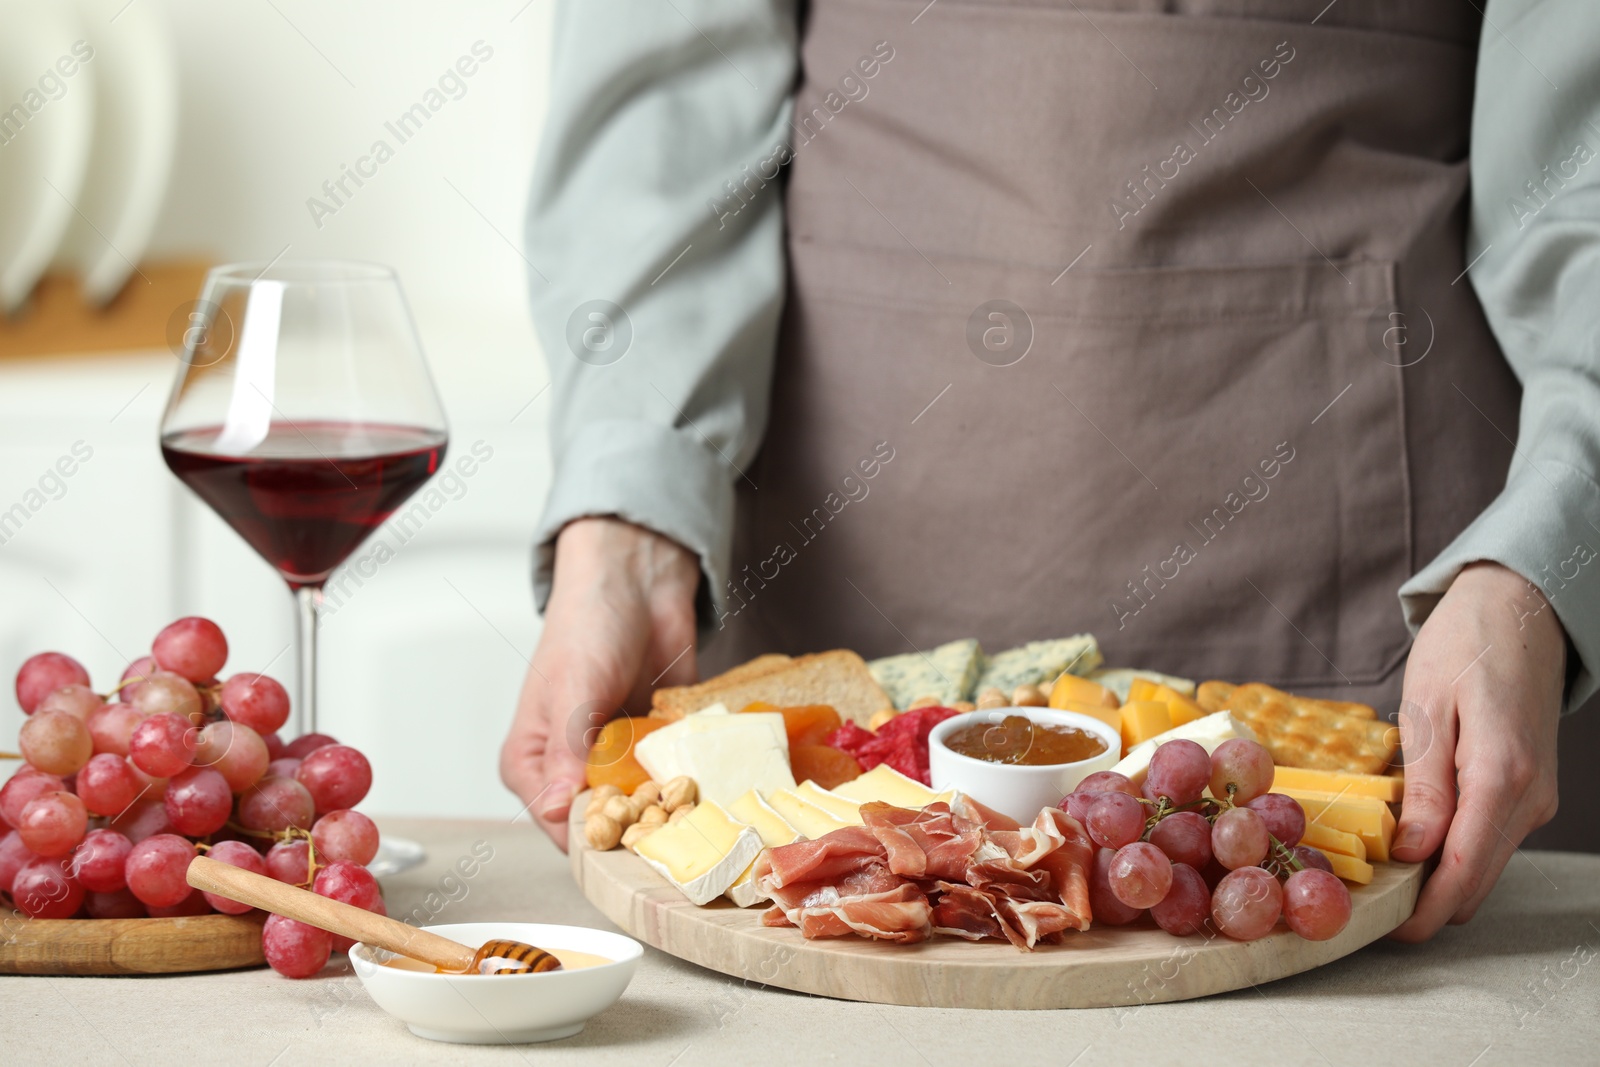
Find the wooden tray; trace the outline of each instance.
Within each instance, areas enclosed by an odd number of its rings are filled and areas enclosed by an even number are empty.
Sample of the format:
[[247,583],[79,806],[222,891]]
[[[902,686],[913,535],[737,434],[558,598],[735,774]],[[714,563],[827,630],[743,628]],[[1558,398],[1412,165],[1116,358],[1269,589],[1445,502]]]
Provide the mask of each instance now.
[[1025,953],[1001,942],[973,942],[941,937],[912,947],[852,939],[807,941],[794,929],[761,926],[762,907],[740,909],[723,899],[699,908],[631,852],[620,849],[600,853],[587,848],[582,831],[583,795],[574,802],[569,841],[572,871],[584,895],[625,932],[665,952],[746,981],[837,998],[916,1006],[1009,1009],[1108,1007],[1183,1000],[1243,988],[1306,971],[1349,954],[1392,931],[1412,913],[1422,879],[1420,864],[1376,864],[1373,884],[1351,889],[1355,908],[1347,928],[1328,942],[1309,942],[1282,927],[1259,941],[1244,943],[1221,937],[1175,938],[1151,924],[1067,934],[1066,943]]
[[172,918],[47,920],[26,918],[15,912],[7,919],[0,937],[0,973],[51,975],[121,975],[199,972],[259,966],[265,962],[261,944],[261,929],[265,916],[259,912],[238,917],[219,914]]

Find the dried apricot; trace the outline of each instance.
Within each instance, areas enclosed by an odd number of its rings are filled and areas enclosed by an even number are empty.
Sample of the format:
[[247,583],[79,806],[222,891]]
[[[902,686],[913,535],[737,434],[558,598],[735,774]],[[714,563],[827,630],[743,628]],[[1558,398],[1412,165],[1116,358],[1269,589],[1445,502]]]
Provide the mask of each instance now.
[[831,705],[817,705],[778,707],[761,702],[745,706],[741,712],[777,712],[783,716],[788,743],[792,751],[795,746],[823,744],[827,736],[841,725],[841,716]]
[[796,781],[801,782],[810,779],[823,788],[830,789],[860,776],[863,772],[860,764],[849,754],[826,745],[809,743],[792,746],[790,752],[791,771]]
[[619,717],[608,722],[600,730],[586,758],[586,779],[591,788],[607,784],[614,785],[627,795],[651,778],[634,756],[634,747],[638,740],[652,732],[667,725],[667,721],[642,717]]

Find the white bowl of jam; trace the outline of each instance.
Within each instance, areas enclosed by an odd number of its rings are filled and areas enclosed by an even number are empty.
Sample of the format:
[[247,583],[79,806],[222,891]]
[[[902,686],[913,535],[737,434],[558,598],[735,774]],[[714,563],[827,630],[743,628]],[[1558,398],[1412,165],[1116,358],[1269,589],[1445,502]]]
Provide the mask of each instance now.
[[975,711],[952,717],[934,727],[929,736],[930,777],[935,791],[957,790],[1025,825],[1031,824],[1043,808],[1056,806],[1086,775],[1113,767],[1121,758],[1121,736],[1100,719],[1074,712],[1035,707],[1010,707]]
[[520,923],[467,923],[423,928],[472,947],[494,939],[510,939],[541,948],[560,959],[562,968],[533,974],[440,974],[431,966],[359,943],[350,950],[351,965],[365,988],[381,1008],[400,1019],[415,1035],[437,1041],[479,1044],[516,1044],[554,1040],[578,1034],[588,1020],[618,1001],[644,954],[641,944],[623,935],[583,927]]

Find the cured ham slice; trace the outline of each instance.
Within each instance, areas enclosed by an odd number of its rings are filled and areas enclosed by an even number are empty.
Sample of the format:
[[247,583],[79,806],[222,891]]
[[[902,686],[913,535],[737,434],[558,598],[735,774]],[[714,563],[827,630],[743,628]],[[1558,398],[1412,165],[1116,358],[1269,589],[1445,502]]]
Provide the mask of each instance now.
[[1093,856],[1092,845],[1080,824],[1064,812],[1048,808],[1027,828],[958,794],[952,804],[937,803],[918,811],[875,802],[861,806],[864,826],[843,828],[816,839],[768,849],[757,862],[755,877],[775,902],[762,918],[768,926],[795,926],[807,938],[859,936],[910,944],[938,934],[974,940],[1003,939],[1023,950],[1060,941],[1066,930],[1087,930],[1090,920],[1088,868]]

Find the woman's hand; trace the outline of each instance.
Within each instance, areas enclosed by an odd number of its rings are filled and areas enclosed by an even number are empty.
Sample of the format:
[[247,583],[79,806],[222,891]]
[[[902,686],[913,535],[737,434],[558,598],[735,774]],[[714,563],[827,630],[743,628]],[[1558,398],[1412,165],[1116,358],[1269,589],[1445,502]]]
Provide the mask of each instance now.
[[558,536],[552,591],[541,636],[519,697],[517,711],[501,753],[501,778],[525,803],[550,837],[565,849],[570,799],[585,786],[584,759],[599,726],[622,711],[643,712],[653,686],[680,684],[695,680],[695,595],[700,572],[695,556],[672,540],[615,518],[588,518],[569,523]]
[[1407,663],[1400,714],[1407,777],[1393,856],[1405,862],[1421,861],[1442,849],[1438,866],[1424,885],[1413,915],[1391,935],[1402,941],[1422,941],[1446,924],[1470,920],[1526,834],[1552,819],[1557,807],[1557,728],[1565,680],[1566,635],[1548,602],[1520,575],[1495,563],[1478,563],[1463,569],[1420,630]]

